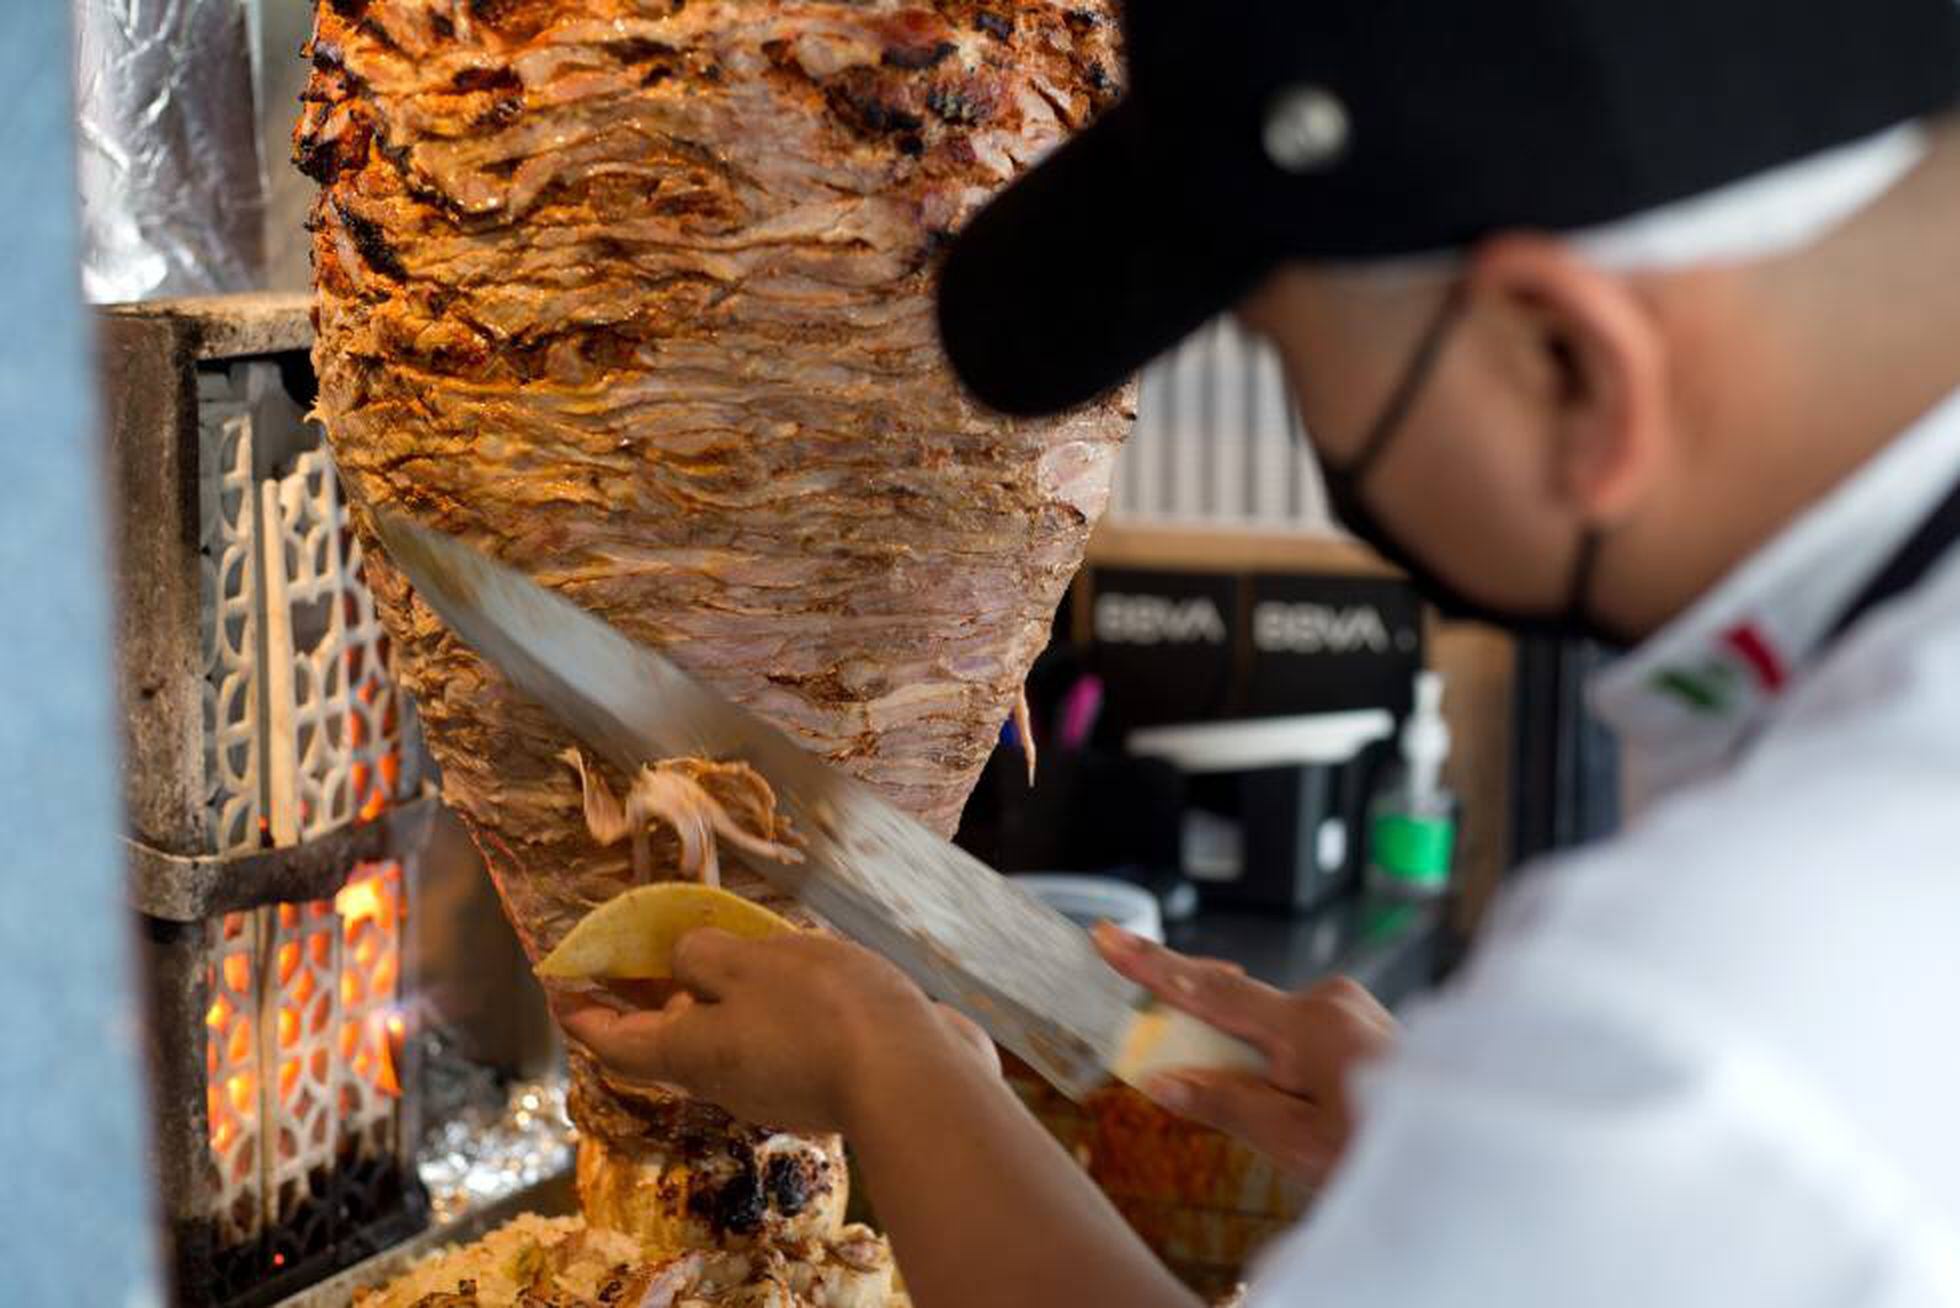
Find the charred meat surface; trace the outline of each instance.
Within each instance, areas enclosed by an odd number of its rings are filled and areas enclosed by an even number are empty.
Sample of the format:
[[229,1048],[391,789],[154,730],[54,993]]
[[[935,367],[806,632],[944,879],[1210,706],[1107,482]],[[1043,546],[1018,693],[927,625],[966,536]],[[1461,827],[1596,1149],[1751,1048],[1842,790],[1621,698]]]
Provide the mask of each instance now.
[[[1038,0],[854,0],[322,0],[294,157],[323,187],[313,213],[319,407],[360,521],[385,506],[470,540],[648,643],[946,832],[995,742],[1106,499],[1111,463],[1131,415],[1120,393],[1054,422],[1013,423],[971,405],[941,362],[931,297],[934,253],[997,189],[1110,102],[1117,30],[1104,5]],[[587,832],[587,795],[633,793],[634,778],[592,775],[588,791],[562,755],[576,743],[451,636],[374,552],[369,575],[444,778],[445,798],[470,824],[526,948],[541,955],[585,912],[642,879],[705,873],[715,836],[727,886],[784,907],[742,862],[744,844],[778,836],[751,820],[720,823],[689,786],[716,792],[715,761],[645,760],[687,804],[644,807],[706,817],[654,823],[609,846]],[[751,1151],[771,1134],[670,1096],[615,1087],[581,1065],[575,1104],[580,1127],[605,1164],[645,1169],[613,1190],[662,1209],[688,1241],[749,1220],[725,1188],[744,1158],[773,1238],[819,1228],[770,1225],[793,1207],[803,1223],[836,1223],[843,1169],[775,1183]],[[679,1165],[713,1189],[669,1182]]]

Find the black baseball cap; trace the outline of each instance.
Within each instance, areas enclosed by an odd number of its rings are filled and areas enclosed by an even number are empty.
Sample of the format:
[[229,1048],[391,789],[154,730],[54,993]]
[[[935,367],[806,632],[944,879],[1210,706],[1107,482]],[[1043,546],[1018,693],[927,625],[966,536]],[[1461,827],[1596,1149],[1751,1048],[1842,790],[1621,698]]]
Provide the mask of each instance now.
[[981,402],[1014,415],[1057,413],[1101,394],[1248,293],[1285,260],[1356,261],[1459,248],[1500,230],[1570,230],[1611,222],[1862,138],[1953,104],[1960,84],[1960,6],[1953,0],[1129,0],[1123,16],[1130,78],[1124,100],[981,211],[954,243],[941,274],[941,336],[958,374]]

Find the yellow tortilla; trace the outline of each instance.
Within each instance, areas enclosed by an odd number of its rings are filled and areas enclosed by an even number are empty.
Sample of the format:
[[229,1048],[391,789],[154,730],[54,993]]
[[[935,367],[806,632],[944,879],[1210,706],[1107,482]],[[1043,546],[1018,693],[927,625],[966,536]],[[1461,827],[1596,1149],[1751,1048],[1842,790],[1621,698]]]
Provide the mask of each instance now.
[[797,929],[787,919],[729,892],[695,883],[673,882],[643,886],[619,895],[586,915],[535,968],[540,977],[561,980],[611,979],[654,980],[671,978],[672,950],[682,935],[697,928],[713,927],[747,939],[761,939]]
[[1218,1031],[1189,1014],[1154,1003],[1134,1014],[1110,1071],[1121,1081],[1139,1088],[1157,1074],[1179,1070],[1203,1070],[1264,1072],[1266,1057],[1245,1042]]

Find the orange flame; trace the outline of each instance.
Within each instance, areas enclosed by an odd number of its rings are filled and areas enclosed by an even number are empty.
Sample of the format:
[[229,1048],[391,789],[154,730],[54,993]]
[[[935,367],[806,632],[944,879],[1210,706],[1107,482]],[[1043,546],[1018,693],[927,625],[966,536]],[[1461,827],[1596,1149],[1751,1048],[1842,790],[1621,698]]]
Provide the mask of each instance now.
[[392,929],[394,924],[391,906],[382,891],[378,876],[370,875],[350,880],[334,897],[334,910],[342,918],[345,930],[350,933],[363,922],[372,921],[384,929]]
[[[390,1008],[398,986],[399,934],[404,914],[398,864],[362,864],[331,901],[278,904],[259,925],[278,932],[262,976],[257,957],[244,946],[253,926],[249,911],[225,916],[221,952],[211,967],[212,996],[205,1013],[209,1145],[220,1157],[250,1148],[259,1128],[259,1098],[263,1088],[276,1086],[280,1103],[291,1105],[310,1085],[332,1085],[336,1064],[376,1093],[399,1098],[406,1020]],[[379,781],[395,782],[400,762],[391,756],[363,778],[369,813],[378,812],[388,801]],[[269,1029],[261,1026],[260,1003],[272,1007]],[[274,1037],[277,1048],[259,1048],[261,1031]]]
[[399,1047],[405,1035],[405,1023],[399,1015],[390,1015],[380,1025],[376,1041],[378,1057],[374,1083],[382,1093],[391,1097],[399,1097],[402,1092],[396,1068]]
[[390,1097],[400,1097],[402,1091],[395,1067],[393,1057],[384,1041],[379,1051],[378,1064],[372,1079],[376,1087],[381,1093]]

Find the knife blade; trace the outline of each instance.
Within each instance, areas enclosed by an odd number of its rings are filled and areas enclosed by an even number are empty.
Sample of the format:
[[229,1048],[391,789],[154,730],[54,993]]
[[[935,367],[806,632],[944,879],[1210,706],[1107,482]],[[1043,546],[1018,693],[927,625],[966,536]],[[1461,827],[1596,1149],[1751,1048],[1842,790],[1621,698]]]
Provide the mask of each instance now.
[[1193,1061],[1215,1066],[1252,1066],[1263,1060],[1244,1045],[1180,1015],[1150,1010],[1144,991],[1108,968],[1079,927],[844,772],[803,749],[774,726],[701,684],[656,651],[635,642],[601,619],[454,538],[386,513],[374,524],[389,557],[442,619],[519,689],[555,715],[578,739],[626,773],[667,757],[743,760],[766,780],[806,843],[801,863],[750,860],[755,870],[849,937],[888,958],[931,995],[963,1012],[1067,1095],[1077,1099],[1108,1080],[1108,1071],[1144,1045],[1162,1045],[1167,1020],[1182,1029],[1176,1044]]

